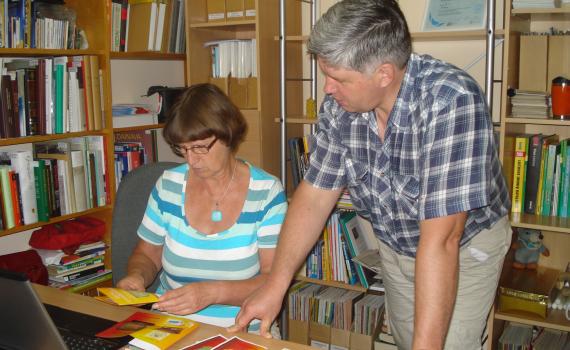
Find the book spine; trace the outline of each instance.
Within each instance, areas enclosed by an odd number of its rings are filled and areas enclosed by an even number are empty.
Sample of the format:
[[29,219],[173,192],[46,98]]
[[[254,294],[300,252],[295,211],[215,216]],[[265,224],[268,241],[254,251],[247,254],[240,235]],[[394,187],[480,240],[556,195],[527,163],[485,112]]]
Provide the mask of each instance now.
[[34,161],[34,172],[36,192],[36,197],[38,213],[38,221],[45,222],[49,221],[49,218],[47,202],[47,187],[45,181],[45,165],[44,160],[40,160]]
[[103,265],[100,266],[95,266],[95,267],[80,271],[76,272],[66,275],[58,277],[50,277],[50,279],[61,282],[66,282],[71,281],[97,273],[105,269]]
[[22,215],[22,203],[19,188],[19,183],[18,174],[12,170],[9,171],[10,185],[10,189],[12,196],[12,203],[14,219],[15,226],[20,226],[23,224]]
[[532,136],[530,140],[529,149],[527,169],[527,179],[525,189],[525,197],[524,212],[531,214],[535,214],[538,184],[540,173],[540,166],[543,135],[538,134]]
[[9,229],[15,227],[13,208],[11,191],[9,175],[9,168],[6,164],[0,167],[0,182],[2,189],[2,199],[4,211],[4,228]]
[[511,212],[516,213],[520,213],[523,211],[524,195],[524,183],[526,170],[526,166],[528,143],[528,138],[524,136],[519,136],[515,138],[515,150],[513,170],[512,204]]

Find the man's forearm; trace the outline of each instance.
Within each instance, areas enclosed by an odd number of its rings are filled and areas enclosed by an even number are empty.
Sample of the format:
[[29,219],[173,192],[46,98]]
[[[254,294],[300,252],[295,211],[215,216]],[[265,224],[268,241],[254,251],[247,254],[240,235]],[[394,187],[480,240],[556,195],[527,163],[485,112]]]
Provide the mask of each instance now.
[[466,213],[459,213],[450,216],[422,221],[420,225],[420,240],[416,256],[415,283],[415,312],[413,349],[443,349],[457,294],[459,263],[459,243],[463,232],[466,219]]

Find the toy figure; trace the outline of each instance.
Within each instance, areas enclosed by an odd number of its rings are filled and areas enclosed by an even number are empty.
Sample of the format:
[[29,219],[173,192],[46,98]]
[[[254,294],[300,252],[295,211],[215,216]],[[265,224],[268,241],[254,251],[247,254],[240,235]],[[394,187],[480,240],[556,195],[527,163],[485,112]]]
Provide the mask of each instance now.
[[537,269],[540,254],[548,257],[550,254],[549,250],[542,244],[543,236],[540,231],[531,229],[519,228],[517,241],[513,243],[513,248],[515,249],[515,253],[513,267],[519,269]]

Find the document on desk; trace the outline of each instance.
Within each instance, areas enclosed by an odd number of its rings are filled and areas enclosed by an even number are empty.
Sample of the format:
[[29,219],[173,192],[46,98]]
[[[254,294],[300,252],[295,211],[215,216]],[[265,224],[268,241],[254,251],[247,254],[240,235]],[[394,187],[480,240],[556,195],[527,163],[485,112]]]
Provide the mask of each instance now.
[[157,302],[159,298],[157,294],[145,292],[134,291],[130,291],[118,288],[106,288],[97,288],[97,291],[105,295],[105,297],[97,296],[96,299],[110,304],[122,306],[127,305],[142,305]]
[[167,349],[176,342],[190,333],[198,327],[198,323],[186,318],[154,313],[136,312],[128,318],[97,334],[98,337],[107,338],[118,338],[128,336],[134,338],[128,343],[144,350],[162,350]]
[[266,350],[267,348],[263,346],[244,340],[235,336],[231,338],[211,349],[214,350]]

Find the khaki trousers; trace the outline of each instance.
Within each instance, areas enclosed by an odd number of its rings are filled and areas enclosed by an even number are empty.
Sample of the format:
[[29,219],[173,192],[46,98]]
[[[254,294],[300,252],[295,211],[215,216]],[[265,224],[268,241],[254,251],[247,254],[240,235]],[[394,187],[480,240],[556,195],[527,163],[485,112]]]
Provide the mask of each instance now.
[[[491,229],[481,231],[465,246],[460,249],[459,279],[456,302],[445,344],[445,350],[470,350],[481,349],[482,337],[490,309],[495,297],[498,281],[505,255],[510,246],[512,231],[507,217],[500,219]],[[414,295],[415,259],[397,254],[386,245],[379,241],[380,253],[382,258],[383,278],[386,294],[386,303],[389,314],[390,326],[399,349],[411,349],[413,337],[414,309]]]

